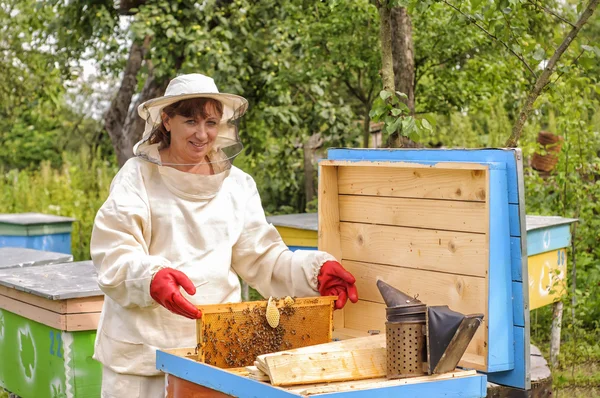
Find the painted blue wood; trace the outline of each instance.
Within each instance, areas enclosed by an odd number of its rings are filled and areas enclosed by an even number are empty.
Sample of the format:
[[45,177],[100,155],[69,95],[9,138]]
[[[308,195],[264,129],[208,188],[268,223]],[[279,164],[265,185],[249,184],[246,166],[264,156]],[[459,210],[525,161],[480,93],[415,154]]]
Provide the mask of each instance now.
[[514,358],[512,328],[513,323],[512,286],[509,225],[507,191],[507,176],[505,170],[489,170],[489,209],[490,213],[489,242],[488,311],[487,325],[488,329],[488,371],[502,371],[512,369],[514,365]]
[[62,253],[67,254],[71,254],[71,233],[60,233],[58,234],[37,235],[27,236],[18,236],[0,235],[0,247],[20,247],[32,249]]
[[[525,227],[521,225],[520,209],[524,209],[524,204],[518,202],[509,204],[509,218],[511,262],[512,291],[512,306],[513,316],[512,323],[517,324],[513,326],[514,352],[514,368],[506,371],[488,373],[488,380],[495,383],[522,389],[530,388],[529,379],[529,315],[528,302],[524,302],[528,296],[524,290],[523,280],[527,281],[527,275],[523,275],[523,257],[521,239],[527,239],[528,235],[524,232]],[[522,180],[522,176],[516,176],[516,159],[511,159],[515,164],[515,179],[508,178],[509,183],[508,191],[519,191],[518,182]],[[507,166],[507,170],[513,170],[511,166]],[[516,186],[511,186],[512,182]]]
[[527,233],[527,250],[528,256],[534,255],[567,247],[570,247],[571,238],[570,225],[560,225],[557,226],[533,230]]
[[476,376],[430,382],[418,383],[392,387],[386,387],[364,390],[342,392],[322,394],[315,395],[315,397],[324,398],[399,398],[448,397],[459,397],[463,398],[470,397],[485,397],[487,392],[487,381],[486,376],[481,374]]
[[318,248],[317,247],[299,246],[288,246],[288,247],[291,251],[302,250],[318,250]]
[[[236,375],[212,366],[204,364],[158,350],[157,355],[157,369],[164,372],[199,385],[210,388],[223,393],[242,398],[261,398],[265,397],[280,398],[299,397],[300,395],[260,382],[241,376]],[[442,395],[446,397],[469,397],[478,398],[485,397],[487,380],[485,375],[479,374],[472,376],[433,382],[429,382],[357,391],[341,392],[317,395],[321,397],[357,398],[368,397],[395,397],[400,396],[404,398],[415,397],[433,397]]]
[[350,160],[389,161],[412,161],[416,162],[427,161],[432,161],[436,162],[443,161],[466,162],[493,163],[505,163],[507,170],[508,185],[509,189],[508,194],[509,203],[518,203],[517,176],[515,156],[515,151],[504,149],[478,149],[474,150],[464,149],[390,149],[328,149],[328,160]]
[[512,281],[513,303],[513,325],[524,327],[525,325],[525,320],[523,290],[523,283]]
[[177,356],[158,350],[157,353],[156,365],[157,369],[164,372],[199,385],[204,386],[237,397],[260,398],[268,397],[273,398],[280,398],[299,397],[299,395],[271,386],[271,385],[233,374],[215,367]]
[[510,221],[509,219],[510,229],[510,235],[515,237],[519,237],[521,236],[519,212],[519,204],[509,204],[509,213]]
[[523,272],[521,260],[522,255],[521,248],[521,239],[518,237],[510,237],[511,255],[511,265],[512,281],[518,281],[522,282],[523,278],[522,274]]
[[525,344],[529,345],[529,342],[525,343],[525,328],[518,326],[514,326],[515,346],[515,368],[510,371],[491,373],[487,374],[488,381],[498,384],[510,386],[517,388],[524,389],[526,388],[528,380],[530,376],[527,373],[525,358],[529,359],[525,348]]

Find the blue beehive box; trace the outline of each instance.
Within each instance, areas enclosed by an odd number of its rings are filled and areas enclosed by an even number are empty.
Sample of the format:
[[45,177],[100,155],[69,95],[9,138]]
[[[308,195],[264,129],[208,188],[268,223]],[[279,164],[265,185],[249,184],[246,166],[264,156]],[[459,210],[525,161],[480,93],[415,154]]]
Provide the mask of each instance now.
[[71,237],[73,218],[37,213],[16,213],[14,214],[0,214],[0,247],[18,247],[62,253],[71,254]]

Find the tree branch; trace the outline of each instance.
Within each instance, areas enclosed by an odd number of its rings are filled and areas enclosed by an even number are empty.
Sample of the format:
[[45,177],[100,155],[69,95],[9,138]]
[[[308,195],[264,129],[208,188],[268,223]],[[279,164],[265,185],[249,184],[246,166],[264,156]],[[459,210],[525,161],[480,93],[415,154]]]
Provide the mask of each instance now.
[[[570,66],[576,65],[580,57],[584,54],[586,50],[582,50],[577,56],[571,63]],[[547,85],[553,84],[557,83],[560,78],[564,75],[564,72],[560,72],[557,77],[552,83],[548,82]]]
[[549,9],[543,6],[532,0],[528,0],[529,3],[541,9],[547,13],[550,14],[561,21],[569,25],[573,28],[576,26],[565,18],[561,16]]
[[516,147],[525,123],[533,108],[533,104],[547,83],[551,75],[558,60],[566,50],[575,38],[579,32],[594,12],[600,0],[590,0],[585,9],[580,16],[573,29],[569,32],[548,62],[543,72],[537,80],[533,88],[529,94],[514,126],[511,135],[506,143],[506,147]]
[[351,85],[348,79],[343,79],[343,81],[346,86],[351,93],[364,104],[368,103],[367,99],[362,91],[360,91]]
[[537,79],[537,75],[525,60],[522,55],[518,54],[513,50],[503,41],[485,29],[485,28],[478,24],[476,20],[472,17],[468,15],[463,12],[458,8],[446,0],[442,1],[449,6],[469,20],[473,24],[491,38],[497,41],[501,44],[512,54],[520,60],[533,76],[533,77]]

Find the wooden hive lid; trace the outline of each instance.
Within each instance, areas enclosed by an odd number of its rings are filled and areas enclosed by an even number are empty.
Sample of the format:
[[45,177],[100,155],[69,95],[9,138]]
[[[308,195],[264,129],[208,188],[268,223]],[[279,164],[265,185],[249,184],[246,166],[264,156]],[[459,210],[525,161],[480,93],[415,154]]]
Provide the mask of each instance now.
[[[385,305],[375,283],[380,279],[430,305],[446,305],[462,314],[482,313],[486,316],[461,362],[462,366],[488,372],[510,372],[525,364],[525,352],[514,345],[524,345],[525,325],[525,300],[522,290],[513,311],[513,289],[521,289],[523,281],[512,281],[511,267],[521,267],[524,249],[517,253],[510,243],[520,248],[520,221],[519,204],[517,151],[505,150],[458,151],[440,150],[329,150],[329,159],[321,162],[319,168],[319,249],[331,252],[356,277],[360,300],[334,315],[335,335],[342,338],[364,335],[370,330],[385,332]],[[523,371],[517,371],[515,385],[528,383]],[[511,222],[516,223],[516,235],[511,243]]]

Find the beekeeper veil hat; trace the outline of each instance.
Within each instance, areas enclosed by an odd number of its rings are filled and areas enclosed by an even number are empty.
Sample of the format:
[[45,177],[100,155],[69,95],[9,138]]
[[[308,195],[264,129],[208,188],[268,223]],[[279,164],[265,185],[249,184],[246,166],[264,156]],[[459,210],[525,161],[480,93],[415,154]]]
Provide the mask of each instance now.
[[213,79],[201,74],[185,74],[171,80],[163,96],[149,100],[138,106],[138,113],[145,121],[145,127],[142,139],[133,148],[134,155],[161,165],[172,165],[161,161],[158,150],[161,149],[160,144],[154,143],[154,138],[162,124],[161,115],[164,108],[183,100],[198,98],[209,98],[219,101],[223,107],[223,114],[218,126],[218,134],[211,150],[204,162],[208,162],[221,169],[229,169],[233,160],[241,151],[243,147],[239,139],[238,130],[239,119],[247,111],[248,103],[246,99],[235,94],[220,93]]

